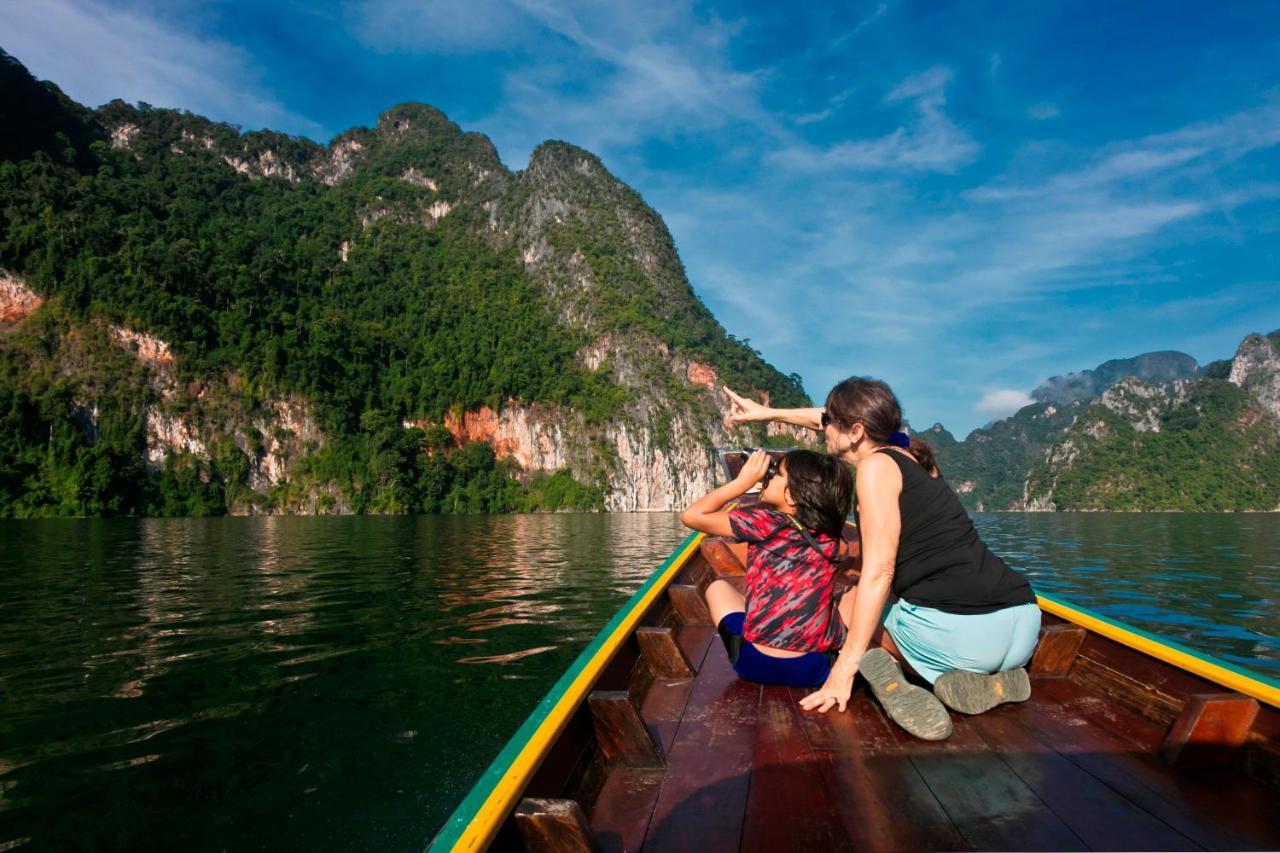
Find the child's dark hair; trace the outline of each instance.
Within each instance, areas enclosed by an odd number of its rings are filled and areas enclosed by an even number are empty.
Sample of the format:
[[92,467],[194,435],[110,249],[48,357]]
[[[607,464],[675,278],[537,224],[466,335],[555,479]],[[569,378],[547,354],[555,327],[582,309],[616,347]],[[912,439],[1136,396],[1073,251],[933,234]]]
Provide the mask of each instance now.
[[825,533],[838,539],[842,534],[845,521],[851,509],[852,493],[852,478],[847,466],[836,457],[798,448],[787,453],[782,462],[792,500],[797,505],[796,518],[807,529]]

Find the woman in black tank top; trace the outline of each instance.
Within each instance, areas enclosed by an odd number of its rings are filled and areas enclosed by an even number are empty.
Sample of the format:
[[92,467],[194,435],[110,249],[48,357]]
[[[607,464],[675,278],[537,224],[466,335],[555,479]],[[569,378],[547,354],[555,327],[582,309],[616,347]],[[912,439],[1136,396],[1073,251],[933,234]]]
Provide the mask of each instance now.
[[[849,628],[845,643],[825,685],[800,702],[808,710],[845,709],[856,674],[862,673],[891,717],[910,732],[928,740],[948,737],[952,724],[938,697],[955,710],[976,714],[1002,702],[1029,699],[1030,684],[1022,667],[1030,658],[1039,631],[1039,611],[1028,581],[984,546],[961,503],[936,467],[931,447],[902,433],[901,407],[884,382],[854,376],[833,388],[823,409],[772,409],[729,392],[734,404],[733,422],[776,420],[825,432],[828,451],[857,468],[856,498],[863,564],[860,582],[840,604]],[[904,680],[895,655],[935,688],[936,695]]]

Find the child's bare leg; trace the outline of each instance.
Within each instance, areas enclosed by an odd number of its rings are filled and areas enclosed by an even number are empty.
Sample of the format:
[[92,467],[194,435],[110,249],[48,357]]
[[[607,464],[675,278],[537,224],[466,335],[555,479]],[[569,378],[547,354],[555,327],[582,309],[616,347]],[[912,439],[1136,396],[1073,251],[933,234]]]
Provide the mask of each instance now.
[[714,625],[718,626],[721,620],[729,613],[745,611],[745,597],[731,584],[727,580],[720,579],[710,583],[705,592],[705,597],[711,616]]

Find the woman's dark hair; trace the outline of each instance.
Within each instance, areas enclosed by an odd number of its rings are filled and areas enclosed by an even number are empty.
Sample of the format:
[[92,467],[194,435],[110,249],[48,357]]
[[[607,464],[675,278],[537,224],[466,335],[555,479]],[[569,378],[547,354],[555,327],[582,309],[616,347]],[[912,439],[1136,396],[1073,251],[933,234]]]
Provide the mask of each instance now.
[[[879,444],[890,444],[891,435],[902,430],[902,417],[900,404],[889,386],[882,381],[863,377],[851,377],[836,385],[829,393],[825,405],[828,417],[842,429],[849,430],[856,423],[861,423],[869,438]],[[938,470],[932,446],[912,436],[907,449],[925,470],[932,474]]]
[[841,537],[845,521],[851,509],[852,495],[852,477],[845,463],[836,457],[802,449],[789,451],[783,458],[781,466],[785,472],[791,497],[797,507],[796,518],[807,529],[826,533],[836,539]]

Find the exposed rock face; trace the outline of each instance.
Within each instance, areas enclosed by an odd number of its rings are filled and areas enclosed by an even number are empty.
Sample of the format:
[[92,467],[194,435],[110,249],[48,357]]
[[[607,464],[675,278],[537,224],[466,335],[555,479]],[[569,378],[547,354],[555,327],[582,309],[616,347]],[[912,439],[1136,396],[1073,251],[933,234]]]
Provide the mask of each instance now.
[[321,159],[313,168],[313,175],[323,183],[329,186],[335,185],[352,173],[358,164],[365,146],[358,138],[346,138],[335,142],[326,158]]
[[112,147],[117,148],[128,148],[140,129],[137,125],[130,123],[125,123],[110,129],[110,138]]
[[416,167],[411,167],[401,174],[401,179],[413,185],[428,189],[434,192],[439,190],[438,184],[432,179],[420,173]]
[[1131,358],[1110,360],[1093,369],[1052,377],[1031,393],[1034,400],[1062,405],[1096,399],[1107,389],[1123,378],[1130,377],[1154,384],[1171,382],[1195,376],[1199,367],[1195,359],[1184,353],[1173,351],[1147,353]]
[[[1124,418],[1134,430],[1158,432],[1162,426],[1150,403],[1198,376],[1197,361],[1185,353],[1166,351],[1147,353],[1131,358],[1109,360],[1092,369],[1049,378],[1030,394],[1036,402],[1010,416],[974,431],[962,442],[944,441],[937,450],[944,473],[954,481],[972,481],[973,489],[961,498],[970,509],[1027,510],[1026,480],[1029,472],[1090,405],[1097,402]],[[1096,422],[1081,425],[1081,433],[1103,431],[1106,426]]]
[[1030,510],[1272,510],[1280,493],[1280,419],[1274,409],[1280,365],[1273,342],[1255,334],[1241,343],[1230,380],[1208,377],[1180,380],[1161,386],[1130,378],[1120,381],[1080,414],[1030,469],[1023,491],[1023,508]]
[[1280,336],[1280,331],[1265,337],[1257,334],[1248,336],[1242,341],[1232,362],[1228,381],[1248,392],[1271,414],[1280,417],[1280,345],[1276,344]]
[[0,270],[0,327],[19,323],[42,305],[45,300],[32,290],[20,279]]
[[711,390],[715,389],[718,379],[715,369],[711,365],[690,361],[686,373],[688,381],[694,384]]
[[237,397],[232,392],[240,381],[232,376],[227,383],[203,383],[184,389],[176,378],[175,358],[167,341],[114,324],[108,326],[108,334],[147,369],[148,383],[158,398],[145,404],[146,436],[145,465],[152,472],[163,470],[170,455],[188,454],[208,463],[213,443],[220,437],[228,436],[249,460],[248,487],[262,494],[287,481],[292,464],[306,454],[324,445],[325,439],[308,404],[299,399],[266,399],[254,412],[245,412],[229,400]]
[[[1160,412],[1185,394],[1185,383],[1175,383],[1171,389],[1165,389],[1131,377],[1123,379],[1102,394],[1099,404],[1125,418],[1134,430],[1140,432],[1157,432],[1161,430]],[[1084,430],[1095,437],[1102,437],[1097,431],[1105,428],[1100,424],[1088,424]]]
[[300,179],[292,164],[281,160],[274,151],[266,150],[251,156],[240,157],[224,156],[224,160],[238,172],[253,177],[275,177],[282,178],[290,182],[296,182]]
[[[606,509],[613,511],[669,511],[681,508],[717,485],[714,447],[733,442],[721,428],[708,434],[700,421],[691,417],[673,419],[665,433],[647,424],[607,426],[599,442],[591,443],[582,414],[563,407],[538,405],[524,406],[509,400],[498,412],[487,406],[460,414],[447,412],[442,423],[459,445],[477,441],[490,443],[499,459],[513,458],[525,472],[571,470],[584,477],[590,470],[606,471]],[[780,433],[794,438],[798,444],[813,443],[815,434],[790,428]],[[405,426],[427,428],[430,422],[407,422]]]

